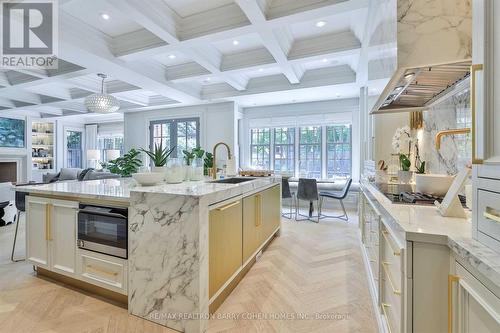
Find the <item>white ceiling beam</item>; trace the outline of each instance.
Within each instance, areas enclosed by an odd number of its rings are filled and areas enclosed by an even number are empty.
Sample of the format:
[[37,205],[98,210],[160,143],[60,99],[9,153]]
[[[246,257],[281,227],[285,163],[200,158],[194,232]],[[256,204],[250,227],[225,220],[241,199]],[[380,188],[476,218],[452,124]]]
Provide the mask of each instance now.
[[264,13],[258,3],[254,0],[236,0],[237,3],[253,25],[257,27],[263,27],[257,30],[264,45],[272,55],[284,74],[290,82],[290,83],[295,84],[300,82],[300,78],[299,73],[295,70],[293,66],[288,63],[287,54],[280,44],[277,37],[269,26],[266,26],[266,18]]
[[[127,14],[135,21],[171,45],[175,45],[177,49],[205,68],[213,74],[223,80],[234,88],[241,91],[245,89],[245,85],[222,73],[220,69],[220,62],[221,55],[215,55],[213,51],[205,49],[202,53],[190,48],[185,48],[175,34],[175,23],[171,11],[167,11],[168,7],[161,0],[152,0],[154,4],[153,7],[141,0],[106,0],[112,5],[119,10]],[[160,10],[165,7],[165,11]]]
[[20,89],[15,90],[14,92],[8,91],[4,89],[0,89],[0,96],[16,101],[24,102],[28,103],[37,104],[41,104],[41,98],[37,94],[33,93]]
[[15,106],[11,99],[5,98],[1,98],[0,96],[0,106],[3,107],[14,108]]
[[164,71],[150,71],[146,68],[138,67],[118,59],[109,50],[110,41],[100,32],[90,28],[68,15],[61,15],[60,20],[60,54],[61,58],[83,67],[87,68],[95,72],[100,72],[105,73],[119,80],[156,93],[178,101],[189,103],[195,103],[200,101],[199,92],[188,91],[173,84],[165,79]]

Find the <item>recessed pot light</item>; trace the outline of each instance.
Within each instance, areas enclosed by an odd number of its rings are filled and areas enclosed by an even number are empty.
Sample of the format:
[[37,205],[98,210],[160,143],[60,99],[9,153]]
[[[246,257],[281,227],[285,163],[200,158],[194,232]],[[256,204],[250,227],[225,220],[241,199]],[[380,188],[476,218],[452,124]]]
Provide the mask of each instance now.
[[168,57],[170,58],[168,59],[175,59],[176,57],[176,55],[172,54],[171,53]]
[[327,58],[323,58],[322,61],[324,63],[328,62],[328,59]]
[[237,40],[233,40],[232,44],[236,46],[239,45],[239,41]]
[[320,28],[325,26],[326,24],[326,22],[324,21],[320,21],[316,22],[316,27]]
[[101,15],[100,15],[102,19],[107,20],[108,20],[110,19],[110,15],[106,13],[101,13]]
[[258,70],[259,72],[263,72],[265,70],[263,68],[259,68]]

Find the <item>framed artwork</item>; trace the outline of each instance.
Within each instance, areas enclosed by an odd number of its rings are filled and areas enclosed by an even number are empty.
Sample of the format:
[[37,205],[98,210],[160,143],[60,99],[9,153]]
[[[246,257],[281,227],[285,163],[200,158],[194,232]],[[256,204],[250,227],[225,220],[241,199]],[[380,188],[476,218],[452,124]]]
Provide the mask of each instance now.
[[8,118],[0,117],[0,147],[11,148],[25,148],[25,120]]

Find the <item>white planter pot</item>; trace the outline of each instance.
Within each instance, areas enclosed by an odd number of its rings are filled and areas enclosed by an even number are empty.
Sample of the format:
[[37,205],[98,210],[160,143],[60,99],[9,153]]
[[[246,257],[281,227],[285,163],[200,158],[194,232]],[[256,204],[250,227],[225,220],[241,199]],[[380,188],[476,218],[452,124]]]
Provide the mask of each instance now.
[[408,184],[411,182],[413,173],[412,171],[400,171],[402,170],[398,171],[398,178],[400,183],[404,184]]
[[154,166],[153,168],[152,166],[152,172],[158,173],[162,173],[164,175],[164,179],[166,179],[168,168],[166,166],[158,167]]

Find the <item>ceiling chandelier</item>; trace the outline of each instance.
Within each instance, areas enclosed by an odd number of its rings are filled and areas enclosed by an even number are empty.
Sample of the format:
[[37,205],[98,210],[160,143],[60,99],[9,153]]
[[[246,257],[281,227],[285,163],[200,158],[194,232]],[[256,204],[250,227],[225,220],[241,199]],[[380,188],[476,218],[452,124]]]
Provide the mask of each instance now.
[[116,112],[120,108],[120,104],[118,100],[114,97],[112,95],[106,94],[105,90],[104,81],[107,77],[105,74],[98,73],[98,77],[102,78],[101,87],[101,93],[92,94],[85,98],[85,105],[88,111],[94,113],[111,113]]

